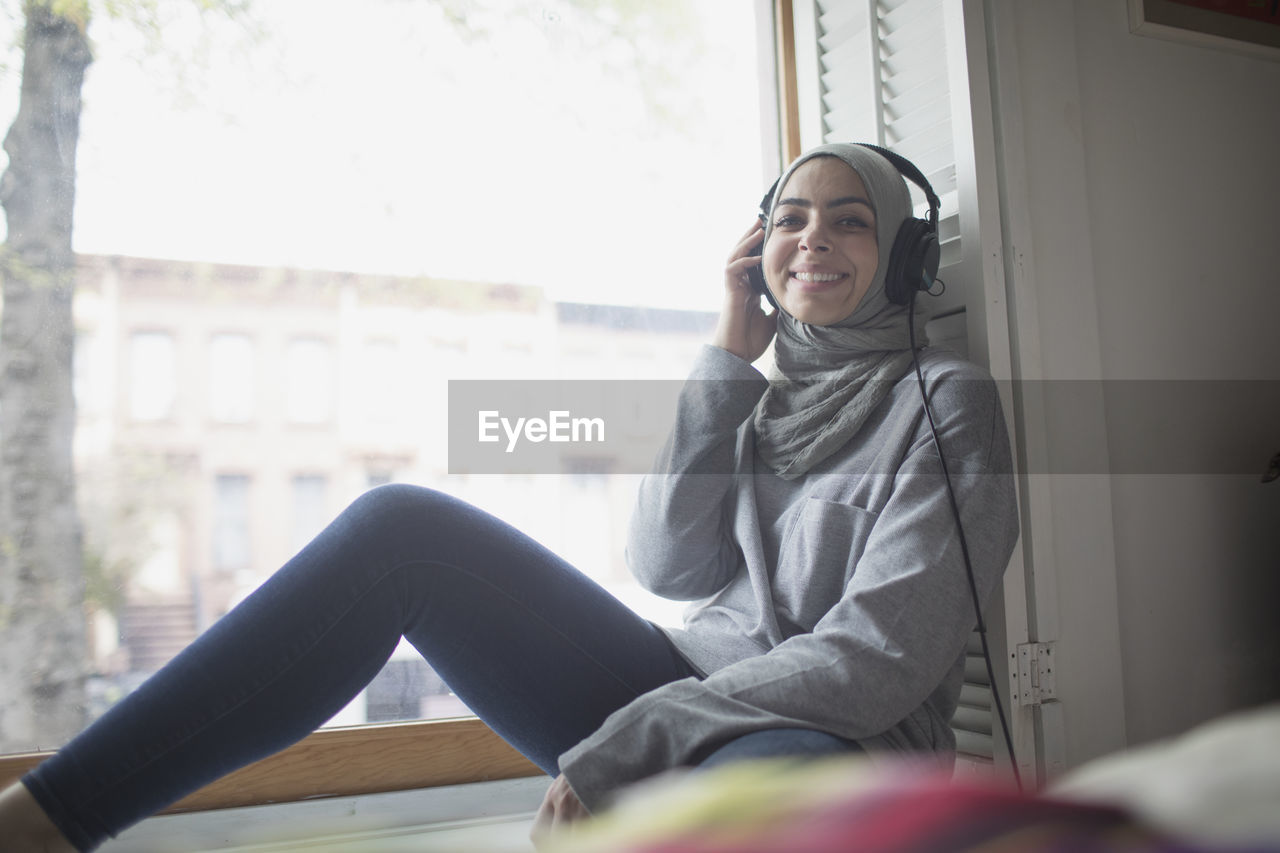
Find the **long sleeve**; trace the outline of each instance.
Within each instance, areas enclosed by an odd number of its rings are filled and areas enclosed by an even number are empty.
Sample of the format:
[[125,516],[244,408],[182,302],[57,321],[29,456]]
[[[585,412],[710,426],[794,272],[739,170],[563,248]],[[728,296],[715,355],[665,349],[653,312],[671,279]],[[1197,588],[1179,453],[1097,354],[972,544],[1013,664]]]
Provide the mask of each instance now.
[[737,569],[728,500],[736,485],[735,456],[738,432],[769,385],[762,375],[747,363],[719,348],[705,345],[679,398],[674,426],[650,474],[642,481],[628,534],[626,555],[629,568],[643,587],[659,595],[681,601],[707,597],[727,584]]
[[[703,680],[687,679],[651,691],[612,715],[596,733],[560,758],[561,769],[588,808],[598,807],[610,791],[668,768],[696,761],[703,752],[744,733],[775,727],[815,728],[876,746],[898,749],[948,749],[947,701],[929,701],[956,666],[975,619],[958,537],[938,459],[915,392],[915,402],[900,396],[869,434],[858,440],[864,454],[838,471],[819,476],[799,507],[769,584],[775,609],[786,617],[824,600],[817,620],[766,652],[718,669]],[[965,367],[938,371],[930,393],[969,546],[978,592],[984,599],[995,587],[1017,539],[1017,519],[1008,442],[994,383]]]

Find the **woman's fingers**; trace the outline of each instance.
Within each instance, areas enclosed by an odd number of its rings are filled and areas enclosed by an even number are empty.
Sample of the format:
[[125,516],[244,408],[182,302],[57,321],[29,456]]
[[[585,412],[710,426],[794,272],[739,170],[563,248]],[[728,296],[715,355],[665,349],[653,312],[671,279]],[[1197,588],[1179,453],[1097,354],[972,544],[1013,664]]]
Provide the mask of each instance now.
[[728,260],[730,262],[740,259],[748,255],[764,241],[764,227],[757,219],[748,231],[744,233],[735,246]]
[[562,830],[570,824],[589,816],[589,813],[562,774],[553,781],[546,794],[534,821],[530,836],[536,846],[540,846],[550,834]]
[[756,217],[747,231],[742,236],[738,242],[744,242],[750,239],[758,232],[763,232],[763,224],[760,218]]
[[761,245],[764,239],[764,226],[757,220],[738,241],[726,262],[724,290],[725,297],[712,340],[713,344],[749,362],[754,361],[765,351],[776,330],[776,316],[763,310],[760,304],[760,295],[751,281],[750,271],[762,264]]
[[761,263],[761,244],[764,239],[764,227],[757,220],[743,235],[735,246],[725,264],[726,290],[730,292],[741,292],[743,288],[750,287],[749,270]]
[[737,284],[744,285],[749,284],[748,272],[753,268],[760,266],[762,259],[757,255],[750,255],[731,261],[726,267],[726,277]]

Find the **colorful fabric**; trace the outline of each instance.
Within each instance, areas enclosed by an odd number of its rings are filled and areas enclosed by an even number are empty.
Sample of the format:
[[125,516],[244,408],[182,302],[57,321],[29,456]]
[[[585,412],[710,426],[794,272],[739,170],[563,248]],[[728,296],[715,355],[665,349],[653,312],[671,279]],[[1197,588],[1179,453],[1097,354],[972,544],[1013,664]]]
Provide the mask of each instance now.
[[757,762],[664,779],[637,790],[606,815],[563,837],[551,849],[556,853],[828,853],[832,851],[866,851],[870,853],[1008,853],[1028,851],[1051,853],[1200,853],[1269,849],[1205,846],[1169,837],[1140,822],[1127,810],[1020,793],[998,783],[955,782],[933,771],[905,766],[886,771],[864,760],[838,760],[805,763]]

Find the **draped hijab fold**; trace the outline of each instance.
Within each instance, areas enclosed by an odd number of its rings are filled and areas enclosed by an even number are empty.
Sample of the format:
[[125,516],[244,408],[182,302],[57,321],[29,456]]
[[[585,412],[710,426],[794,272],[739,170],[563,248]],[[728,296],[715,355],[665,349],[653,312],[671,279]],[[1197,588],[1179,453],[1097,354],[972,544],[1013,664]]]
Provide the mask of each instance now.
[[[865,186],[875,214],[878,262],[872,284],[850,316],[831,326],[805,324],[780,309],[774,347],[774,364],[769,374],[770,386],[753,413],[757,453],[780,478],[791,480],[801,476],[848,444],[912,364],[908,323],[915,323],[917,346],[925,345],[922,315],[890,302],[885,292],[885,271],[899,227],[912,214],[909,191],[901,175],[884,157],[859,145],[841,143],[817,147],[794,161],[777,184],[773,204],[782,196],[787,181],[800,164],[819,156],[837,157],[857,172]],[[768,211],[766,242],[771,234],[775,211]]]

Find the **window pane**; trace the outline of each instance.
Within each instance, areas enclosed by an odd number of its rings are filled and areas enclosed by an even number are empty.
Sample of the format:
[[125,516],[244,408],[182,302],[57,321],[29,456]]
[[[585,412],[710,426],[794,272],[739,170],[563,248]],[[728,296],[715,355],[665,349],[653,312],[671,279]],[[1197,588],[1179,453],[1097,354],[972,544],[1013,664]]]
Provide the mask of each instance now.
[[137,421],[156,421],[168,418],[172,416],[176,389],[176,370],[173,338],[168,332],[135,332],[130,339],[130,416]]
[[246,475],[217,475],[215,482],[212,540],[213,546],[213,568],[225,572],[250,569],[252,560],[252,545],[250,535],[250,511],[249,502],[250,478]]
[[155,596],[183,596],[189,594],[182,562],[182,529],[178,517],[173,512],[158,512],[151,521],[147,555],[142,562],[132,580],[132,589]]
[[320,424],[330,419],[332,405],[333,377],[329,345],[323,341],[311,339],[300,339],[290,342],[287,355],[286,402],[288,419],[294,423],[307,424]]
[[370,340],[364,344],[360,385],[363,394],[362,407],[364,417],[371,423],[384,424],[394,422],[405,390],[402,383],[403,363],[397,342],[390,340]]
[[[450,379],[681,379],[715,322],[724,258],[755,212],[770,167],[763,164],[756,21],[742,0],[665,3],[481,0],[463,4],[262,0],[247,27],[190,11],[202,4],[162,4],[164,50],[139,62],[139,32],[103,14],[90,22],[95,62],[85,85],[75,190],[77,397],[76,465],[82,516],[92,520],[94,584],[88,668],[95,716],[236,604],[363,491],[393,481],[438,488],[489,509],[565,556],[651,619],[676,622],[680,608],[642,595],[623,564],[621,539],[638,480],[597,459],[564,476],[472,476],[448,471],[447,390]],[[464,709],[412,648],[402,642],[384,671],[334,722],[457,714]],[[1,66],[0,118],[12,120],[19,64]],[[67,737],[60,731],[37,740],[44,747]]]
[[218,334],[211,339],[209,353],[210,375],[209,399],[211,416],[216,421],[224,423],[247,423],[253,416],[254,387],[253,344],[248,336],[241,334]]
[[323,475],[298,475],[293,478],[292,488],[293,496],[293,550],[299,550],[320,532],[330,519],[328,504],[328,479]]

